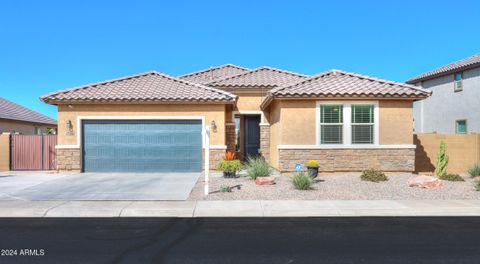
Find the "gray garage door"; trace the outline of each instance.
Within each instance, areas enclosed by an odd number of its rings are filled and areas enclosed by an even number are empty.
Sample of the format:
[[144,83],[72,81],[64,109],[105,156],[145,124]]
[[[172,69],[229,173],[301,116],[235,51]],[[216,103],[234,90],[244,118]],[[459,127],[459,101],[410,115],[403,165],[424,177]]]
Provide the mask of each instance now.
[[202,126],[200,120],[86,120],[82,122],[83,129],[83,171],[88,172],[196,172],[201,171],[202,153],[202,139],[201,132]]

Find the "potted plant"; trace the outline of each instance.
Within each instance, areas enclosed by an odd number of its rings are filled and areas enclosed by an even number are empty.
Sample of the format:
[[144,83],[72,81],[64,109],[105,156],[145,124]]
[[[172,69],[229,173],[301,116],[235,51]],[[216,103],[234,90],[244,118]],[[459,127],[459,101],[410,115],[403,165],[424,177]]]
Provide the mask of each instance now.
[[236,176],[236,172],[240,171],[241,169],[241,164],[239,160],[235,159],[235,155],[232,151],[228,151],[225,153],[224,160],[220,161],[217,167],[218,170],[223,171],[223,177],[226,178],[235,178]]
[[314,160],[309,160],[306,165],[307,165],[308,175],[309,173],[310,177],[315,178],[318,176],[318,170],[319,168],[318,161]]

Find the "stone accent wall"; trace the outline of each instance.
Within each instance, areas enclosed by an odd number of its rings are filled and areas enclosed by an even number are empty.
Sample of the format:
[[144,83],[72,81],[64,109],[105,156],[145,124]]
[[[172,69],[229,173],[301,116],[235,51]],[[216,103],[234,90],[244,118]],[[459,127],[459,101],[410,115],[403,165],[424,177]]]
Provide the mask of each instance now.
[[289,172],[294,171],[294,166],[297,162],[303,165],[310,159],[319,161],[319,171],[329,172],[340,171],[361,171],[370,168],[378,169],[384,171],[406,171],[410,172],[414,171],[415,163],[415,149],[279,149],[279,165],[281,172]]
[[226,142],[227,150],[230,151],[235,151],[235,124],[227,124],[226,127]]
[[80,149],[76,148],[67,149],[61,148],[57,149],[56,150],[56,154],[57,170],[62,171],[78,171],[78,173],[81,169],[81,160]]
[[[210,167],[210,170],[216,170],[216,168],[218,164],[224,157],[225,153],[225,149],[210,149],[210,159],[209,163]],[[204,169],[204,150],[203,152],[202,165],[202,169]]]
[[260,146],[261,154],[269,163],[270,159],[270,125],[262,125],[264,124],[260,125]]

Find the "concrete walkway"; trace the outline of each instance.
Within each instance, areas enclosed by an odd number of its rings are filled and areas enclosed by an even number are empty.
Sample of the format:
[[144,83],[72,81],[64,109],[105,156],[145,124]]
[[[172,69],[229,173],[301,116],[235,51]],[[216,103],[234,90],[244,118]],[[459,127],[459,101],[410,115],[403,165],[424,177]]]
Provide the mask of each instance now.
[[278,200],[268,201],[264,200],[208,201],[62,201],[20,201],[0,201],[0,217],[330,217],[334,216],[341,217],[380,216],[480,216],[480,200],[475,200],[345,200],[302,200],[298,201],[290,200]]

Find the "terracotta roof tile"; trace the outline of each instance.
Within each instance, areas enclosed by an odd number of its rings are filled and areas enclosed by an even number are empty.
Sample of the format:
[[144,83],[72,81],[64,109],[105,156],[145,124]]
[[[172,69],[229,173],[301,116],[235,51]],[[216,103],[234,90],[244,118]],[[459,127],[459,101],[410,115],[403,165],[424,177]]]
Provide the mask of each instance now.
[[212,67],[208,69],[195,72],[179,76],[178,78],[193,82],[202,84],[208,82],[210,82],[228,77],[239,74],[245,72],[250,71],[250,69],[231,64],[227,64],[215,67]]
[[56,125],[57,124],[56,120],[20,105],[0,97],[0,119],[5,119],[22,121],[36,123]]
[[232,103],[236,101],[236,96],[228,92],[183,80],[161,73],[154,71],[144,73],[96,83],[51,93],[41,97],[44,102],[52,104],[63,103],[88,102],[227,102]]
[[297,82],[309,77],[306,75],[300,74],[270,67],[260,67],[256,69],[229,77],[215,81],[204,84],[213,87],[269,87],[271,88],[285,85]]
[[419,88],[412,85],[379,79],[354,73],[347,72],[339,70],[330,70],[311,77],[303,81],[270,90],[262,103],[262,107],[267,107],[273,98],[278,97],[345,97],[372,98],[407,98],[416,99],[429,97],[431,91]]
[[480,53],[456,62],[449,64],[428,72],[422,74],[412,78],[406,81],[406,83],[415,83],[420,81],[434,78],[440,76],[455,72],[455,71],[459,71],[475,67],[480,67]]

